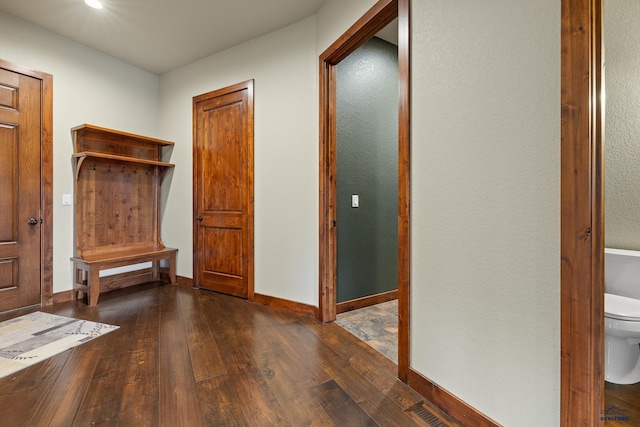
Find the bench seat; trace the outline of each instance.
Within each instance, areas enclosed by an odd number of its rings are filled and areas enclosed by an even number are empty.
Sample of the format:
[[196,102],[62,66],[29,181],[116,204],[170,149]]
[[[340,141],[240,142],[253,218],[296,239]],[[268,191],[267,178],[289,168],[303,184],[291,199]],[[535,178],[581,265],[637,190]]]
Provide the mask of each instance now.
[[[83,293],[87,293],[89,306],[96,306],[100,293],[143,282],[160,280],[160,260],[168,260],[169,264],[168,274],[171,284],[176,284],[176,255],[178,250],[173,248],[162,248],[157,250],[147,249],[142,250],[122,251],[116,253],[100,255],[94,255],[83,257],[72,257],[74,272],[74,280],[73,299],[81,298]],[[105,277],[101,279],[98,273],[102,270],[147,262],[151,262],[150,275],[143,275],[135,282],[128,281],[123,285],[116,284],[112,281],[108,282]],[[86,271],[86,281],[84,276]]]

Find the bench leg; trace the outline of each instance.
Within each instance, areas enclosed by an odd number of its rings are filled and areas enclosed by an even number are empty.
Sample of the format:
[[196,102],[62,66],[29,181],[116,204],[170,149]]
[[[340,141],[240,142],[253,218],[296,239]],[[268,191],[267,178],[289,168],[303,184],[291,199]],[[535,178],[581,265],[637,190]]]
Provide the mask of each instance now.
[[151,274],[152,272],[152,280],[154,281],[158,281],[160,277],[160,261],[152,261]]
[[90,266],[89,268],[87,280],[88,294],[88,300],[89,306],[96,306],[97,304],[100,291],[100,285],[99,268],[95,268]]
[[82,291],[80,291],[77,285],[83,283],[83,270],[79,268],[78,269],[77,263],[74,262],[73,266],[74,270],[74,280],[72,294],[72,298],[74,301],[82,298]]
[[169,262],[169,275],[171,284],[175,284],[177,283],[176,276],[176,254],[174,253],[170,255]]

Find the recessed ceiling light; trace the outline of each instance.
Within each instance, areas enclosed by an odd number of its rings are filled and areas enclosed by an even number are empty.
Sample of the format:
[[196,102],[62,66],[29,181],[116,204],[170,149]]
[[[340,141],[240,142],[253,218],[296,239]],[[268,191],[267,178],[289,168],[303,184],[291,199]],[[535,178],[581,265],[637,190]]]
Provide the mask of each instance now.
[[102,3],[98,0],[85,0],[85,3],[89,6],[96,9],[102,9],[103,7]]

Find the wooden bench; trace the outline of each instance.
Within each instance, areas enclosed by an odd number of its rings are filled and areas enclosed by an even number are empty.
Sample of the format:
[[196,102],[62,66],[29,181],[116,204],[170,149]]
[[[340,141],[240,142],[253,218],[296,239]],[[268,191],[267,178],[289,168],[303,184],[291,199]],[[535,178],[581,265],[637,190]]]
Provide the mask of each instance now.
[[[163,176],[175,165],[162,161],[163,149],[169,150],[175,144],[171,142],[85,124],[72,129],[74,147],[73,160],[75,176],[74,194],[75,198],[74,224],[75,246],[72,259],[74,275],[73,284],[74,299],[86,292],[90,306],[96,306],[100,292],[161,279],[160,261],[169,260],[168,276],[172,284],[176,282],[176,249],[165,247],[160,238],[160,188]],[[101,270],[151,262],[151,268],[109,276],[100,277]]]
[[[97,305],[99,294],[108,291],[141,283],[161,280],[160,260],[168,260],[169,265],[168,272],[170,284],[176,284],[176,259],[177,249],[169,248],[160,249],[162,250],[126,253],[121,252],[105,257],[89,257],[85,259],[72,257],[74,269],[74,288],[73,295],[74,299],[81,298],[86,292],[89,306]],[[99,272],[103,270],[148,262],[152,262],[151,269],[137,270],[136,274],[126,273],[126,279],[119,275],[100,277]]]

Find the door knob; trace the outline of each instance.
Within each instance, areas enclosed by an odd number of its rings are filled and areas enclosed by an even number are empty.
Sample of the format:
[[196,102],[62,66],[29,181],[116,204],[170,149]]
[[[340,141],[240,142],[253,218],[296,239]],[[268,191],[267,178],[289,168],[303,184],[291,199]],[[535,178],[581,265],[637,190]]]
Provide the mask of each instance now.
[[196,219],[197,220],[201,222],[203,219],[203,217],[201,216],[197,216]]
[[28,224],[30,225],[34,225],[38,224],[38,220],[32,217],[28,220]]

